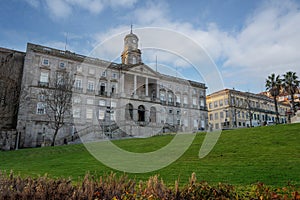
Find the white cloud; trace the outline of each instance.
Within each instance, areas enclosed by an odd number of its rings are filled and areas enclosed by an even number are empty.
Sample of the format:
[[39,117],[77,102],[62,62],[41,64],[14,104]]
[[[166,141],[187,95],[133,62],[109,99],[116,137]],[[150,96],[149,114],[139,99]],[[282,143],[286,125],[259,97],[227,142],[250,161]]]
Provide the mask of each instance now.
[[137,4],[137,0],[109,0],[109,3],[108,3],[111,7],[115,8],[122,7],[132,7],[136,2]]
[[[169,40],[165,40],[166,36],[162,32],[161,37],[154,38],[152,35],[142,31],[141,27],[160,27],[182,33],[204,48],[207,53],[218,65],[219,69],[224,77],[226,86],[233,87],[243,86],[248,87],[251,91],[264,89],[260,85],[264,85],[265,77],[271,73],[282,74],[289,70],[296,71],[299,76],[300,72],[300,59],[299,55],[300,39],[300,8],[298,2],[290,1],[266,1],[249,16],[242,29],[234,32],[227,32],[220,29],[216,23],[207,24],[205,29],[199,28],[188,22],[184,22],[172,19],[168,4],[163,1],[154,2],[152,1],[147,1],[144,6],[136,8],[133,12],[128,13],[124,18],[134,20],[134,32],[140,37],[140,47],[143,48],[158,44],[165,45],[169,44],[171,48],[174,48],[181,52],[188,52],[191,58],[198,59],[201,55],[197,52],[193,51],[188,45],[176,42],[172,44],[172,36],[169,34]],[[96,14],[108,7],[131,7],[135,5],[137,1],[133,0],[112,1],[106,0],[101,1],[93,0],[84,1],[82,0],[55,0],[48,3],[52,13],[57,17],[64,17],[70,15],[75,6]],[[114,42],[97,49],[96,55],[102,58],[119,58],[123,49],[123,38],[129,31],[129,24],[116,26],[105,32],[94,34],[95,44],[101,43],[117,34],[122,33]],[[184,61],[174,58],[174,55],[160,52],[158,55],[161,62],[165,64],[168,63],[172,66],[177,66],[186,69],[189,65]],[[143,52],[144,60],[151,62],[155,62],[153,54],[156,52]],[[28,2],[36,2],[33,0],[27,0]]]
[[72,9],[70,5],[66,2],[62,0],[46,0],[46,4],[48,9],[46,10],[49,10],[51,14],[51,17],[64,18],[70,15],[72,11]]
[[35,8],[37,8],[41,5],[40,4],[39,0],[25,0],[29,5]]
[[43,5],[46,12],[48,12],[49,16],[54,19],[61,19],[70,16],[74,9],[80,9],[86,11],[93,14],[97,14],[101,13],[104,9],[108,7],[115,8],[128,8],[133,6],[137,1],[138,0],[46,0],[45,4],[39,2],[41,1],[37,0],[26,0],[26,2],[35,8],[39,8],[42,4]]

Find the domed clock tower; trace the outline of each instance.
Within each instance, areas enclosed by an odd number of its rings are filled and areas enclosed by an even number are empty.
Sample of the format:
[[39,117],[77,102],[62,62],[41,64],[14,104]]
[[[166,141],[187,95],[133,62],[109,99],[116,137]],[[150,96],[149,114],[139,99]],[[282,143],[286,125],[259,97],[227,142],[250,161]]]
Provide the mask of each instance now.
[[139,48],[138,50],[138,37],[134,34],[132,32],[132,27],[131,30],[130,34],[126,35],[124,39],[124,49],[121,56],[122,60],[122,64],[127,64],[129,65],[142,63],[141,58],[141,52]]

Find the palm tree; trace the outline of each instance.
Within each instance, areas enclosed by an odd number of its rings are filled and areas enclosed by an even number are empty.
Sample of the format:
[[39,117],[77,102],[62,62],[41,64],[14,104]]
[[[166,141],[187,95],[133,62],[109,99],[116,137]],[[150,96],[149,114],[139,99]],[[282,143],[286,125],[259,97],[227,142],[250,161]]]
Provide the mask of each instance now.
[[281,80],[279,75],[276,76],[273,72],[266,80],[265,88],[266,86],[266,88],[270,93],[274,99],[275,108],[276,116],[276,124],[280,123],[279,122],[279,117],[277,101],[277,97],[280,93],[282,84],[282,80]]
[[291,100],[292,108],[294,114],[296,113],[296,109],[294,101],[294,94],[298,92],[299,90],[299,84],[298,75],[297,77],[296,72],[294,72],[288,71],[290,72],[285,72],[287,73],[282,76],[284,77],[282,81],[283,81],[283,87],[286,92],[291,96]]

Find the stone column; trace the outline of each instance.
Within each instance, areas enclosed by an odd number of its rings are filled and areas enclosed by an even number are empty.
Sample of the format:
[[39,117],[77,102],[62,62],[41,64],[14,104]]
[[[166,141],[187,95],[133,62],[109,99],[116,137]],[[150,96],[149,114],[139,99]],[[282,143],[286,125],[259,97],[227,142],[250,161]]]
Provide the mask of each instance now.
[[137,77],[138,76],[134,75],[134,95],[136,95],[137,83]]
[[159,101],[160,100],[159,91],[159,83],[157,79],[156,86],[156,97]]
[[122,74],[121,75],[120,80],[121,78],[120,83],[121,84],[120,87],[121,91],[119,92],[124,93],[124,91],[125,83],[124,85],[125,74],[120,73]]
[[146,77],[145,80],[145,96],[148,97],[149,96],[148,93],[148,77]]

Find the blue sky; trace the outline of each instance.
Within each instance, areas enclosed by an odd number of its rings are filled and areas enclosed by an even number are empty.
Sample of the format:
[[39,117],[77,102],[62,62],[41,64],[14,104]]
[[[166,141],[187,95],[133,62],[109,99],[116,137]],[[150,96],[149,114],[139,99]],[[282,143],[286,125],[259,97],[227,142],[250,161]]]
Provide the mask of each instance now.
[[[151,0],[147,1],[129,0],[4,0],[0,2],[0,46],[18,50],[25,51],[27,42],[35,43],[61,49],[65,48],[66,34],[68,39],[67,49],[80,54],[89,55],[97,48],[103,48],[103,41],[117,39],[106,48],[99,51],[98,57],[119,62],[119,58],[115,59],[116,54],[120,55],[123,47],[122,40],[112,37],[121,34],[122,38],[129,31],[131,22],[134,26],[134,32],[140,37],[140,47],[143,52],[143,61],[153,67],[157,56],[159,71],[182,76],[186,78],[205,82],[209,79],[197,73],[191,64],[182,58],[175,58],[170,52],[143,49],[149,41],[149,37],[161,44],[166,43],[166,38],[145,34],[144,27],[153,27],[171,30],[184,35],[197,44],[214,62],[226,88],[234,88],[245,91],[258,92],[265,90],[264,85],[266,77],[271,73],[282,74],[289,70],[296,71],[300,76],[300,1],[284,0],[271,0],[267,1],[259,0],[209,0],[181,1]],[[172,48],[180,47],[190,56],[195,58],[200,55],[193,54],[192,50],[183,41],[177,41]],[[202,69],[211,66],[203,64]]]

